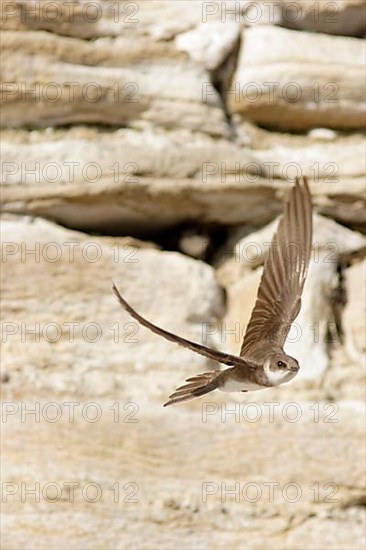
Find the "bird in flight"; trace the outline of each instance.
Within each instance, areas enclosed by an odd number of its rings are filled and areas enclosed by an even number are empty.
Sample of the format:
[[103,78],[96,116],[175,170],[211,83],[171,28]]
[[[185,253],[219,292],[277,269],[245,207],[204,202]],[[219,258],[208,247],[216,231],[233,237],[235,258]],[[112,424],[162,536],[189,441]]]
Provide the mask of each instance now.
[[142,325],[168,340],[176,343],[208,358],[230,367],[224,370],[206,372],[187,379],[185,384],[176,389],[164,406],[180,403],[201,396],[217,389],[227,392],[240,391],[244,392],[258,390],[279,385],[293,379],[299,370],[298,361],[284,352],[283,348],[292,323],[299,313],[301,306],[301,297],[308,269],[312,243],[312,210],[311,197],[306,177],[296,180],[273,238],[265,261],[256,301],[244,338],[239,356],[227,354],[183,338],[157,326],[145,319],[128,304],[113,284],[113,290],[122,307]]

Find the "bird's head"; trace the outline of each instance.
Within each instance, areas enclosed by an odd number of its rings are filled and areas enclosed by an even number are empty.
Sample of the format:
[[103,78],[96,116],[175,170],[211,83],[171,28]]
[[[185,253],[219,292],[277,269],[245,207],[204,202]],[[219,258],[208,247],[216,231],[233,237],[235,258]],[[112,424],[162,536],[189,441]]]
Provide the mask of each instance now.
[[283,353],[274,353],[269,356],[264,363],[264,372],[266,373],[267,377],[271,384],[276,385],[281,384],[290,380],[295,377],[300,367],[298,361],[294,358]]

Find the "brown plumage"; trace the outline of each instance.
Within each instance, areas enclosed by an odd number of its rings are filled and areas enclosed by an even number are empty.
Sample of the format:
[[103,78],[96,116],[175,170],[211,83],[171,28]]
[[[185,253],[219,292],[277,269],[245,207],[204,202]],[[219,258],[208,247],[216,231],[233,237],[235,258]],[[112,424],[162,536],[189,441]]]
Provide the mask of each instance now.
[[255,354],[258,341],[266,340],[270,344],[276,345],[282,348],[285,342],[292,323],[299,313],[301,306],[301,297],[307,273],[310,257],[312,242],[312,211],[311,198],[306,178],[303,178],[303,185],[298,180],[292,190],[276,232],[272,240],[269,252],[265,262],[256,302],[245,335],[240,356],[248,358]]
[[301,305],[301,297],[309,264],[312,241],[312,209],[310,191],[305,177],[297,181],[291,192],[270,247],[265,263],[256,301],[239,356],[221,352],[183,338],[155,325],[138,314],[124,299],[114,284],[113,290],[123,308],[141,324],[160,336],[216,361],[232,367],[219,372],[212,371],[190,378],[171,395],[165,406],[193,399],[217,389],[225,391],[252,391],[281,384],[293,378],[299,369],[298,361],[284,353],[283,347],[292,323],[300,311]]

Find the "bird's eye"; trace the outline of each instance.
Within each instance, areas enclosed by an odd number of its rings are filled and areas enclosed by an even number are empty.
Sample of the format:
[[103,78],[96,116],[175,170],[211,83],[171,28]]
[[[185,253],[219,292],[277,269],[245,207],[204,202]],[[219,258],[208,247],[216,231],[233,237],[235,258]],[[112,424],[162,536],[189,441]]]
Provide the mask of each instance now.
[[284,363],[282,361],[278,361],[277,363],[278,367],[280,367],[284,366]]

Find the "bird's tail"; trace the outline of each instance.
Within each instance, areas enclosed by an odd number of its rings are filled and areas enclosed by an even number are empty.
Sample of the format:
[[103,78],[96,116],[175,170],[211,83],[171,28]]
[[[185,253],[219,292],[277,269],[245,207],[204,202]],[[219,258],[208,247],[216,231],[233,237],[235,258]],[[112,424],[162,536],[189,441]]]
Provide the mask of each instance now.
[[219,386],[218,379],[220,372],[214,371],[210,371],[197,375],[186,380],[187,383],[177,388],[174,393],[169,396],[169,400],[164,405],[164,407],[170,405],[179,403],[190,400],[208,393],[214,390]]

